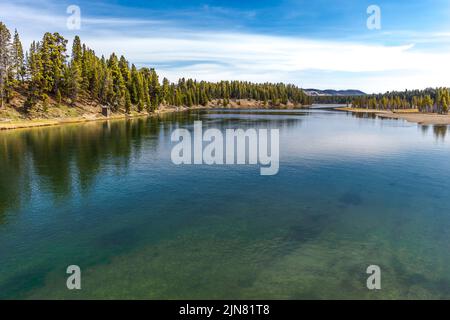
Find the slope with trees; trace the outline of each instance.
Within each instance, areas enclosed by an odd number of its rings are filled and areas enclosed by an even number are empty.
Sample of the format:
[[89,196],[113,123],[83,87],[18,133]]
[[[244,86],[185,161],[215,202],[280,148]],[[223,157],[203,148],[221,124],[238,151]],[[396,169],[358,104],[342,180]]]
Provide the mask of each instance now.
[[58,33],[45,33],[41,41],[33,41],[25,54],[17,30],[12,37],[7,27],[0,21],[0,96],[2,109],[9,105],[27,116],[38,110],[45,115],[50,107],[63,110],[83,105],[93,105],[98,109],[99,104],[109,106],[113,112],[153,112],[162,105],[171,106],[205,106],[213,100],[219,100],[222,105],[227,106],[231,100],[245,99],[260,101],[262,105],[275,107],[285,105],[306,105],[311,103],[311,99],[299,88],[293,85],[266,83],[259,84],[241,81],[231,81],[209,82],[182,78],[175,84],[165,78],[161,81],[155,69],[146,67],[140,68],[131,63],[123,56],[118,57],[114,52],[109,57],[97,56],[94,51],[81,42],[77,35],[73,41],[71,53],[66,52],[68,41]]
[[450,89],[446,88],[429,88],[424,90],[408,90],[401,92],[388,92],[384,94],[370,95],[366,96],[356,97],[352,100],[352,106],[355,108],[374,109],[381,110],[405,110],[416,111],[427,113],[447,114],[449,109],[450,99]]

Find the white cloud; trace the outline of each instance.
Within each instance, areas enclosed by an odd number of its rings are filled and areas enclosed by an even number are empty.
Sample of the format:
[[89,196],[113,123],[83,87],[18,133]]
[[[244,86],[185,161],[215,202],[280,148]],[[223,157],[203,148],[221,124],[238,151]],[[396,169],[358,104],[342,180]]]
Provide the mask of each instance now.
[[[319,40],[314,40],[298,37],[288,37],[236,32],[213,32],[202,30],[189,30],[172,21],[109,17],[93,17],[82,15],[82,29],[80,33],[82,40],[98,53],[108,55],[112,52],[125,55],[130,61],[140,65],[155,65],[160,73],[174,81],[180,77],[189,77],[205,80],[238,79],[261,82],[269,81],[274,82],[279,81],[290,82],[306,87],[333,88],[356,88],[371,92],[420,88],[431,86],[450,86],[449,73],[450,75],[450,53],[440,51],[436,48],[421,51],[413,45],[391,46],[370,44],[362,42]],[[48,31],[58,31],[67,37],[73,37],[74,33],[65,29],[67,15],[64,10],[58,15],[51,11],[49,6],[33,7],[4,3],[0,3],[0,19],[10,23],[12,28],[19,27],[25,42],[41,37],[37,32]],[[437,38],[446,38],[448,34],[443,32],[434,34],[433,41]]]
[[164,67],[158,68],[173,80],[181,76],[200,78],[205,80],[236,79],[246,79],[254,81],[292,81],[309,87],[308,79],[295,79],[297,74],[318,72],[323,75],[330,71],[330,77],[338,77],[334,80],[322,76],[322,86],[328,87],[330,82],[343,81],[346,87],[357,88],[373,91],[450,85],[448,76],[450,72],[450,54],[445,52],[421,52],[414,49],[413,45],[400,46],[367,45],[348,42],[340,42],[238,33],[209,33],[205,32],[195,34],[179,33],[175,36],[140,38],[87,38],[89,45],[104,53],[118,51],[127,55],[131,61],[151,63],[161,65],[167,65],[174,61],[192,61],[188,66],[170,68]]

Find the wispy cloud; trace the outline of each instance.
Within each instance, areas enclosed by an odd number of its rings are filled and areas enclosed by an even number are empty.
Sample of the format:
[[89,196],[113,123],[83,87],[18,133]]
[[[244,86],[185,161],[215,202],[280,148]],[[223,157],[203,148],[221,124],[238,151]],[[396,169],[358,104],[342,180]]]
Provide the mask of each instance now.
[[[310,87],[309,78],[296,78],[296,75],[311,73],[321,74],[322,87],[329,87],[330,79],[326,79],[326,71],[331,76],[343,79],[346,86],[372,91],[378,91],[386,88],[386,81],[391,82],[391,89],[401,89],[446,84],[450,68],[450,53],[423,52],[415,50],[413,45],[399,46],[369,45],[347,42],[339,42],[298,38],[237,33],[199,33],[168,34],[164,37],[134,38],[87,38],[88,43],[106,54],[113,51],[127,53],[131,60],[142,64],[149,63],[160,66],[159,70],[173,79],[182,76],[191,76],[208,80],[233,79],[231,78],[265,81],[288,81]],[[169,61],[189,61],[190,65],[172,67],[167,67]],[[386,80],[387,74],[393,81]]]
[[[202,15],[207,23],[221,19],[221,25],[234,14],[240,19],[253,19],[257,14],[256,10],[234,11],[227,7],[202,5],[197,13],[192,8],[171,12],[170,17],[164,12],[159,14],[146,8],[151,15],[141,14],[134,17],[128,13],[138,10],[124,7],[124,15],[111,14],[107,15],[89,13],[82,8],[82,29],[78,32],[84,41],[98,53],[108,56],[112,52],[125,55],[130,61],[142,66],[147,65],[156,66],[162,75],[174,81],[182,76],[206,80],[237,79],[261,82],[270,81],[281,81],[294,83],[305,87],[334,88],[358,88],[371,92],[420,88],[431,86],[449,86],[450,54],[442,50],[442,45],[450,42],[450,34],[444,30],[432,32],[402,31],[383,31],[372,37],[376,41],[369,41],[367,34],[353,36],[345,40],[316,38],[312,39],[304,35],[292,36],[273,34],[262,34],[254,30],[240,29],[235,26],[217,28],[217,24],[210,27],[192,26],[181,17]],[[70,38],[76,33],[65,28],[67,16],[64,5],[52,5],[52,1],[48,0],[41,6],[3,1],[0,5],[0,19],[19,29],[27,41],[41,36],[43,31],[58,31]],[[395,40],[394,45],[377,41],[382,37]],[[111,12],[117,13],[121,7],[109,7]],[[103,11],[107,12],[108,7],[103,4]],[[433,45],[425,48],[424,43]]]

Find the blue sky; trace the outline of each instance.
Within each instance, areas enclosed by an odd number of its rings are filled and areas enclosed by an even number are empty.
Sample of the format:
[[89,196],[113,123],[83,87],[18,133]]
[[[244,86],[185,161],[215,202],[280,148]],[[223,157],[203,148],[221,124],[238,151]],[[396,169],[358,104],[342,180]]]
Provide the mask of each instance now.
[[[450,86],[450,4],[448,0],[373,1],[359,0],[270,1],[266,0],[190,1],[169,0],[161,1],[124,1],[46,0],[40,1],[0,0],[0,19],[12,29],[17,28],[27,47],[31,40],[40,39],[44,31],[58,31],[71,41],[76,33],[99,54],[109,55],[113,51],[126,56],[130,61],[140,66],[154,66],[161,75],[175,81],[182,76],[207,80],[236,79],[260,82],[290,82],[305,88],[336,89],[354,88],[370,92],[423,88],[430,86]],[[78,5],[81,10],[81,30],[69,30],[65,24],[69,15],[66,10],[69,5]],[[381,10],[381,30],[368,30],[366,23],[368,18],[367,9],[370,5],[377,5]]]

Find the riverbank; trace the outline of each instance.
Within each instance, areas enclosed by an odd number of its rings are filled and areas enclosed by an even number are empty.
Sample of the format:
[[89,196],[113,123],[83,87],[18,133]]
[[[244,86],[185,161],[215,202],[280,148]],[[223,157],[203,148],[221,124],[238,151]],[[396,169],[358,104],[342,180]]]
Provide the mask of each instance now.
[[123,111],[112,113],[108,118],[101,114],[99,105],[85,104],[78,104],[73,109],[66,106],[53,107],[43,113],[43,111],[31,113],[27,118],[17,112],[17,108],[12,108],[4,110],[0,114],[0,130],[9,130],[27,128],[42,127],[96,121],[100,121],[141,117],[157,116],[168,113],[204,109],[219,108],[242,109],[294,109],[298,107],[292,104],[276,106],[270,106],[261,101],[242,99],[238,100],[231,100],[227,106],[224,106],[221,100],[214,100],[210,102],[205,106],[193,106],[189,108],[184,106],[176,107],[174,106],[160,105],[158,109],[153,112],[138,112],[134,111],[128,114]]
[[149,113],[135,113],[133,114],[115,114],[108,117],[94,116],[90,116],[74,117],[58,119],[37,119],[23,120],[7,121],[0,123],[0,130],[7,130],[27,128],[40,127],[53,126],[58,125],[78,123],[94,121],[99,121],[119,119],[123,119],[136,117],[149,116]]
[[417,109],[407,110],[398,110],[392,111],[369,109],[364,109],[343,107],[335,108],[335,110],[357,113],[370,113],[375,114],[381,118],[399,119],[406,120],[406,121],[423,125],[450,125],[450,115],[445,115],[426,113],[419,113]]
[[[166,108],[157,110],[153,113],[143,112],[134,112],[129,114],[119,113],[110,115],[109,118],[101,115],[86,115],[79,117],[72,117],[56,119],[40,119],[18,120],[14,120],[10,121],[0,122],[0,130],[8,130],[41,127],[61,125],[97,121],[103,121],[112,120],[127,119],[141,117],[147,117],[156,116],[168,113],[186,111],[189,109],[182,107],[176,108]],[[202,109],[199,107],[193,107],[188,110],[197,109]]]

